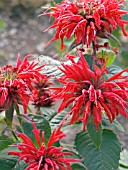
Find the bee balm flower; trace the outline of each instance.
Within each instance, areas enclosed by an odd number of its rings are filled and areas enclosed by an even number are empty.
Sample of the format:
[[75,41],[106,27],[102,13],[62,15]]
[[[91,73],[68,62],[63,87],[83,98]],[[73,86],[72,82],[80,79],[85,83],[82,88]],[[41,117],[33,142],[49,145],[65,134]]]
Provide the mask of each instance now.
[[123,25],[128,24],[128,21],[126,21],[122,19],[122,15],[127,14],[128,12],[120,8],[124,5],[124,0],[119,0],[121,1],[115,0],[74,0],[71,2],[68,0],[64,0],[59,4],[55,4],[54,3],[55,7],[50,7],[51,11],[44,13],[52,17],[56,20],[55,21],[52,26],[49,27],[46,31],[52,28],[56,28],[56,33],[54,37],[50,42],[60,39],[62,43],[61,48],[62,50],[64,47],[64,36],[68,39],[72,37],[74,35],[76,40],[76,44],[80,43],[90,45],[92,41],[96,42],[96,36],[98,36],[102,38],[108,38],[108,34],[105,33],[111,33],[118,26],[122,29],[124,36],[128,36]]
[[45,76],[39,80],[37,80],[33,81],[33,88],[32,92],[33,102],[33,106],[34,104],[36,108],[39,108],[45,106],[43,107],[51,106],[53,102],[53,100],[51,98],[50,90],[48,89],[51,83],[49,82],[49,78],[46,76]]
[[111,123],[119,113],[125,117],[128,117],[128,115],[126,112],[126,107],[128,104],[128,90],[127,92],[128,84],[128,76],[124,76],[121,74],[128,70],[128,68],[114,75],[106,80],[104,79],[104,75],[106,72],[106,65],[104,64],[101,69],[95,65],[94,66],[94,71],[91,70],[88,64],[83,56],[81,54],[80,60],[77,62],[74,61],[73,57],[68,56],[71,61],[71,65],[66,64],[62,64],[63,68],[60,68],[61,70],[65,75],[58,80],[65,86],[57,88],[51,88],[54,90],[53,94],[53,98],[56,99],[62,99],[62,102],[58,110],[59,112],[70,105],[72,105],[71,110],[70,108],[69,114],[72,116],[70,122],[72,124],[77,121],[82,120],[84,127],[85,131],[87,120],[88,122],[88,118],[93,118],[95,124],[97,129],[102,120],[102,115],[105,114],[109,119]]
[[30,94],[31,89],[32,91],[32,82],[36,79],[38,80],[43,75],[39,72],[41,71],[43,66],[37,66],[38,63],[33,62],[29,62],[28,59],[31,56],[26,56],[22,62],[20,59],[20,55],[18,55],[17,63],[16,66],[11,65],[7,65],[2,68],[0,68],[0,111],[5,110],[8,106],[10,102],[15,103],[18,107],[18,104],[22,104],[24,109],[25,114],[26,113],[29,100],[31,99]]
[[60,125],[58,129],[53,130],[53,131],[48,142],[48,143],[47,147],[44,142],[45,138],[44,137],[44,132],[42,132],[42,138],[40,138],[40,130],[36,128],[36,126],[34,122],[33,124],[33,128],[34,126],[33,133],[37,142],[38,146],[35,146],[35,145],[32,141],[27,135],[20,133],[18,133],[18,137],[22,139],[23,140],[20,144],[16,145],[20,152],[12,151],[7,154],[12,155],[14,155],[19,157],[19,160],[23,160],[29,166],[24,170],[72,170],[71,166],[70,165],[71,162],[79,162],[80,160],[72,158],[65,158],[65,156],[69,156],[73,155],[69,152],[65,152],[63,151],[63,147],[57,147],[52,145],[64,137],[65,137],[65,135],[60,129],[62,126],[62,124]]

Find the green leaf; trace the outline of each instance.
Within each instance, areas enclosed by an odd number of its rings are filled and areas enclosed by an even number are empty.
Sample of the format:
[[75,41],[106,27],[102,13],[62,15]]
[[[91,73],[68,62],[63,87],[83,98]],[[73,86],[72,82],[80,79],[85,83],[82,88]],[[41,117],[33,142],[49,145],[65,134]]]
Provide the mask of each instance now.
[[84,57],[86,60],[92,71],[93,69],[93,55],[85,54]]
[[66,116],[67,112],[66,111],[62,111],[59,113],[56,111],[50,108],[41,108],[41,112],[43,116],[44,118],[45,116],[45,120],[46,118],[49,122],[52,130],[53,129],[56,128],[64,118]]
[[88,122],[87,125],[87,130],[90,137],[92,141],[96,148],[97,146],[97,148],[101,145],[102,137],[102,129],[100,125],[99,130],[97,130],[95,125],[94,122]]
[[1,158],[0,156],[0,170],[12,170],[14,167],[17,161],[17,160],[11,157],[7,156],[8,157],[3,157]]
[[128,21],[128,14],[126,14],[122,16],[122,19]]
[[72,170],[85,170],[88,169],[84,166],[80,164],[72,164],[72,166],[71,164]]
[[[74,150],[75,151],[73,151],[69,149],[63,149],[64,152],[69,152],[73,155],[72,156],[68,156],[68,155],[64,157],[68,158],[72,158],[70,157],[77,159],[81,159],[82,160],[81,156]],[[65,145],[61,145],[65,148],[66,148]]]
[[14,148],[12,147],[10,147],[0,152],[0,170],[12,170],[15,166],[17,162],[17,157],[12,156],[8,155],[8,152],[14,150]]
[[103,126],[110,128],[113,130],[119,131],[125,133],[126,133],[125,129],[123,127],[116,119],[111,123],[110,123],[109,119],[105,118],[103,118],[102,123]]
[[124,167],[122,167],[122,165],[117,169],[120,170],[128,170],[128,168]]
[[[86,168],[81,162],[82,162],[82,158],[81,157],[75,150],[73,151],[69,149],[64,149],[63,152],[69,152],[73,155],[71,156],[64,156],[67,158],[72,158],[81,160],[79,164],[78,162],[76,165],[76,163],[72,163],[71,168],[72,166],[72,170],[85,170]],[[63,147],[64,147],[64,146],[63,145]]]
[[106,65],[107,67],[111,65],[113,62],[115,58],[115,53],[109,50],[101,50],[100,52],[100,49],[98,53],[97,51],[97,56],[96,54],[97,58],[101,58],[105,59],[105,62],[107,57],[108,59]]
[[50,58],[52,57],[46,56],[40,55],[42,56],[39,56],[37,60],[34,61],[36,62],[40,61],[38,65],[42,65],[45,64],[45,68],[42,72],[43,74],[47,74],[51,76],[59,78],[60,77],[64,74],[62,72],[59,68],[58,70],[58,66],[61,67],[61,62],[57,60]]
[[[36,123],[37,128],[41,130],[41,132],[44,131],[45,133],[45,141],[48,141],[49,138],[51,133],[51,129],[49,123],[43,116],[39,115],[37,115],[29,114],[28,117]],[[33,128],[32,123],[27,121],[28,120],[23,120],[22,125],[24,133],[31,138],[34,143],[37,144],[33,133],[32,132]]]
[[53,0],[57,3],[61,3],[63,1],[61,0]]
[[121,58],[117,60],[117,64],[116,62],[117,65],[122,65],[120,66],[124,69],[128,67],[128,56],[127,58],[128,54],[128,49],[127,48],[123,48],[121,55]]
[[118,66],[116,65],[112,65],[108,67],[108,78],[114,75],[115,74],[119,73],[119,72],[123,70]]
[[0,151],[3,150],[13,143],[14,143],[13,139],[12,139],[5,135],[1,135],[3,136],[0,136]]
[[115,37],[113,38],[109,38],[109,42],[111,47],[116,47],[120,54],[122,50],[122,45],[120,41],[121,41],[121,34],[122,36],[121,30],[118,26],[117,29],[113,31],[111,35]]
[[115,57],[115,53],[113,52],[109,52],[108,55],[108,59],[106,65],[107,67],[111,65],[114,61]]
[[[44,74],[50,75],[52,77],[59,78],[63,76],[65,74],[59,69],[58,68],[58,67],[62,68],[61,62],[57,60],[50,58],[52,57],[46,56],[40,55],[42,56],[37,57],[39,58],[35,60],[35,62],[40,61],[38,65],[43,65],[44,63],[45,67],[45,69],[41,72]],[[62,62],[65,64],[71,64],[71,61],[67,60],[69,61]],[[78,57],[74,59],[76,60],[74,61],[78,61],[79,57]]]
[[52,129],[56,128],[65,117],[67,113],[66,111],[61,111],[61,112],[56,114],[50,121],[50,125]]
[[24,161],[21,161],[17,162],[17,163],[13,169],[16,170],[25,170],[25,169],[28,165],[29,164],[25,164]]
[[78,134],[77,135],[75,141],[76,150],[77,150],[80,155],[84,158],[84,163],[88,170],[115,170],[118,168],[120,156],[121,148],[121,146],[115,134],[110,130],[104,129],[103,132],[102,138],[102,142],[99,148],[96,148],[92,140],[87,132],[82,132]]
[[46,120],[50,121],[57,113],[56,111],[51,108],[47,107],[41,107],[40,109],[42,116],[46,118]]
[[17,150],[13,147],[9,147],[9,148],[4,150],[1,152],[0,153],[0,170],[25,170],[25,169],[28,165],[29,164],[25,164],[24,161],[18,161],[18,157],[13,156],[9,155],[8,154],[9,151],[12,151]]
[[120,167],[122,167],[126,169],[128,169],[128,152],[125,148],[121,153],[120,158],[119,164],[120,162]]

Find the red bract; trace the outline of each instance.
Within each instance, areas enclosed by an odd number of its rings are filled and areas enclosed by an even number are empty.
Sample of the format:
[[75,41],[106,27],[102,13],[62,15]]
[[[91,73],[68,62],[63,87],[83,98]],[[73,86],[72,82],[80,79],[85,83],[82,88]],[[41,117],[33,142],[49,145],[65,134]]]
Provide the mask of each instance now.
[[50,84],[53,84],[51,83],[50,83],[48,78],[49,77],[45,76],[44,77],[37,81],[37,80],[34,81],[33,84],[34,82],[33,87],[34,87],[32,91],[32,95],[35,107],[39,108],[45,106],[51,106],[53,101],[51,98],[51,96],[50,92],[48,88],[49,88]]
[[54,143],[65,137],[65,134],[59,129],[62,127],[62,123],[56,131],[56,129],[54,130],[53,131],[48,142],[48,146],[45,145],[44,140],[44,132],[42,132],[42,139],[40,139],[40,130],[36,128],[36,126],[34,122],[33,124],[33,128],[34,126],[33,133],[34,135],[38,145],[38,148],[27,135],[20,133],[18,133],[18,137],[20,137],[23,141],[23,142],[15,146],[20,150],[20,152],[12,151],[7,154],[11,155],[14,155],[19,157],[19,160],[24,160],[25,163],[29,165],[25,170],[70,170],[72,169],[70,165],[71,162],[79,162],[80,160],[72,158],[65,158],[65,156],[69,156],[73,155],[69,152],[65,152],[61,150],[63,149],[62,147],[58,147],[52,146]]
[[128,68],[113,76],[106,80],[104,79],[104,75],[107,71],[106,70],[106,65],[104,64],[101,69],[95,65],[94,66],[94,71],[91,70],[88,64],[83,56],[81,55],[80,59],[76,64],[73,58],[69,56],[69,60],[70,59],[72,64],[68,65],[62,64],[63,68],[59,68],[61,69],[61,71],[66,75],[59,79],[59,81],[65,86],[63,87],[55,88],[51,88],[54,90],[53,97],[55,99],[62,99],[62,102],[58,110],[59,112],[71,104],[72,104],[72,106],[69,113],[70,114],[72,115],[70,122],[72,124],[77,121],[82,120],[84,127],[85,131],[87,120],[88,122],[88,118],[93,118],[97,129],[102,120],[102,114],[106,115],[109,119],[111,123],[119,113],[125,117],[128,117],[127,113],[126,112],[126,107],[128,104],[128,90],[127,92],[128,84],[128,76],[124,76],[121,74],[127,71],[128,71]]
[[17,63],[16,66],[8,65],[7,65],[0,69],[0,111],[6,109],[11,100],[13,100],[13,104],[14,103],[18,106],[19,103],[23,105],[24,109],[25,114],[26,113],[29,100],[31,99],[30,94],[30,92],[32,88],[32,83],[34,79],[35,79],[39,80],[43,75],[39,72],[41,71],[43,66],[38,67],[37,64],[39,63],[29,62],[28,59],[31,56],[26,56],[22,62],[20,59],[20,55],[18,55]]
[[64,0],[59,4],[55,4],[54,3],[55,7],[51,7],[51,12],[46,12],[45,14],[49,15],[55,18],[55,21],[52,26],[49,27],[46,31],[52,28],[56,28],[56,33],[54,37],[50,42],[55,41],[53,40],[61,39],[62,44],[61,48],[63,49],[64,47],[64,43],[63,41],[65,36],[68,39],[72,37],[72,35],[74,35],[76,40],[77,45],[78,44],[80,43],[90,45],[91,41],[96,41],[96,36],[107,38],[108,38],[107,34],[104,33],[110,33],[116,29],[117,25],[122,29],[124,36],[128,36],[123,25],[128,24],[128,21],[126,21],[122,19],[122,15],[127,14],[128,12],[122,9],[120,9],[123,4],[124,4],[124,0],[119,1],[117,0],[73,0],[73,3],[68,0]]

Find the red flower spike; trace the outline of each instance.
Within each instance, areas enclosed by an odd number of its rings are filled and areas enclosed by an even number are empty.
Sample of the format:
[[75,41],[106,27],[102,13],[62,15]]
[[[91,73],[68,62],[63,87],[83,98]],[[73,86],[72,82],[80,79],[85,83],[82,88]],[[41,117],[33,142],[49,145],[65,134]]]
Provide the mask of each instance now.
[[10,100],[14,100],[13,101],[17,106],[18,108],[18,104],[22,104],[24,109],[24,114],[25,112],[26,114],[29,101],[32,100],[30,93],[33,87],[32,85],[34,80],[39,80],[42,76],[42,78],[45,76],[40,73],[40,72],[44,66],[39,66],[38,68],[38,61],[37,63],[31,62],[28,61],[29,55],[25,57],[23,61],[20,60],[20,54],[18,54],[18,56],[16,66],[8,65],[7,65],[2,68],[0,68],[0,111],[5,110],[10,102]]
[[92,41],[96,41],[96,36],[98,36],[102,38],[108,38],[107,34],[105,33],[110,33],[114,30],[116,29],[117,25],[121,28],[124,35],[128,36],[123,25],[128,24],[128,21],[126,21],[122,19],[122,15],[128,14],[128,12],[124,10],[120,10],[122,5],[123,7],[124,1],[112,0],[73,0],[73,3],[68,0],[64,0],[59,4],[55,4],[54,2],[55,7],[51,7],[49,12],[46,11],[43,15],[45,14],[53,17],[55,20],[52,26],[49,27],[46,31],[53,28],[56,28],[56,33],[53,39],[51,40],[50,40],[48,44],[56,40],[61,39],[61,49],[65,48],[64,43],[64,36],[68,39],[72,37],[73,34],[74,36],[78,45],[80,43],[90,45]]
[[[40,136],[40,130],[38,129],[37,128],[35,123],[33,122],[32,124],[34,128],[32,132],[33,132],[34,135],[39,146],[41,145]],[[44,142],[44,141],[43,140],[43,142]]]
[[62,126],[64,122],[65,121],[63,121],[58,128],[53,131],[50,138],[48,142],[48,146],[45,145],[44,140],[44,132],[42,132],[42,140],[41,142],[40,134],[40,130],[38,129],[37,128],[34,122],[32,124],[34,128],[33,131],[32,131],[38,144],[38,148],[35,146],[31,139],[24,134],[20,133],[18,135],[22,140],[24,142],[20,142],[22,143],[16,145],[17,149],[18,147],[19,152],[13,151],[11,151],[7,154],[17,156],[19,157],[19,160],[23,160],[29,166],[24,170],[61,170],[72,170],[71,166],[70,165],[71,162],[80,162],[80,160],[79,159],[69,158],[65,158],[65,156],[71,156],[73,155],[69,152],[65,152],[61,151],[64,149],[62,147],[58,147],[52,146],[54,143],[65,137],[65,135],[60,129]]
[[106,69],[106,65],[104,64],[101,69],[98,66],[94,65],[94,71],[91,70],[88,65],[82,53],[78,62],[77,62],[72,58],[74,57],[69,58],[71,62],[71,64],[70,65],[66,64],[62,64],[62,66],[61,70],[65,75],[58,80],[64,85],[64,87],[54,88],[50,88],[54,91],[52,95],[55,100],[60,99],[62,99],[62,102],[58,110],[59,112],[66,108],[67,107],[72,104],[71,110],[69,112],[70,115],[72,115],[70,122],[72,124],[80,120],[83,122],[83,126],[84,131],[86,128],[86,124],[88,120],[89,117],[94,119],[94,122],[97,128],[99,128],[98,127],[102,120],[102,114],[106,114],[111,123],[115,118],[118,114],[120,114],[127,118],[128,116],[127,112],[126,111],[126,107],[128,104],[128,76],[123,75],[124,72],[128,71],[128,68],[118,73],[111,77],[107,80],[104,80],[104,76],[102,75],[109,73]]
[[58,141],[64,137],[66,137],[66,136],[61,130],[62,127],[65,121],[67,120],[68,116],[66,116],[62,122],[60,124],[57,130],[55,129],[54,129],[50,138],[48,142],[48,147],[52,146],[52,144]]

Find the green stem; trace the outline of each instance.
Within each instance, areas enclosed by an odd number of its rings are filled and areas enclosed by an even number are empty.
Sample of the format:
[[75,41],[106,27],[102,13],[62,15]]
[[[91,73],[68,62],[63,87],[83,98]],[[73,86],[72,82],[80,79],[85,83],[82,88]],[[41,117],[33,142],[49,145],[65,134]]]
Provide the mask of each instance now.
[[93,54],[95,58],[96,56],[96,49],[95,42],[93,40],[92,42]]
[[20,115],[20,112],[19,107],[16,106],[16,104],[14,105],[17,116],[17,117],[21,131],[23,131],[22,124],[22,119]]
[[11,131],[12,135],[14,136],[15,140],[19,140],[18,139],[14,131],[12,129]]
[[5,121],[8,127],[11,128],[12,128],[12,123],[14,111],[14,104],[13,100],[10,100],[10,101],[5,111],[5,115],[6,115]]
[[22,125],[22,120],[20,116],[19,118],[20,114],[19,107],[16,106],[16,104],[14,105],[17,116],[18,121],[20,125],[21,127]]

